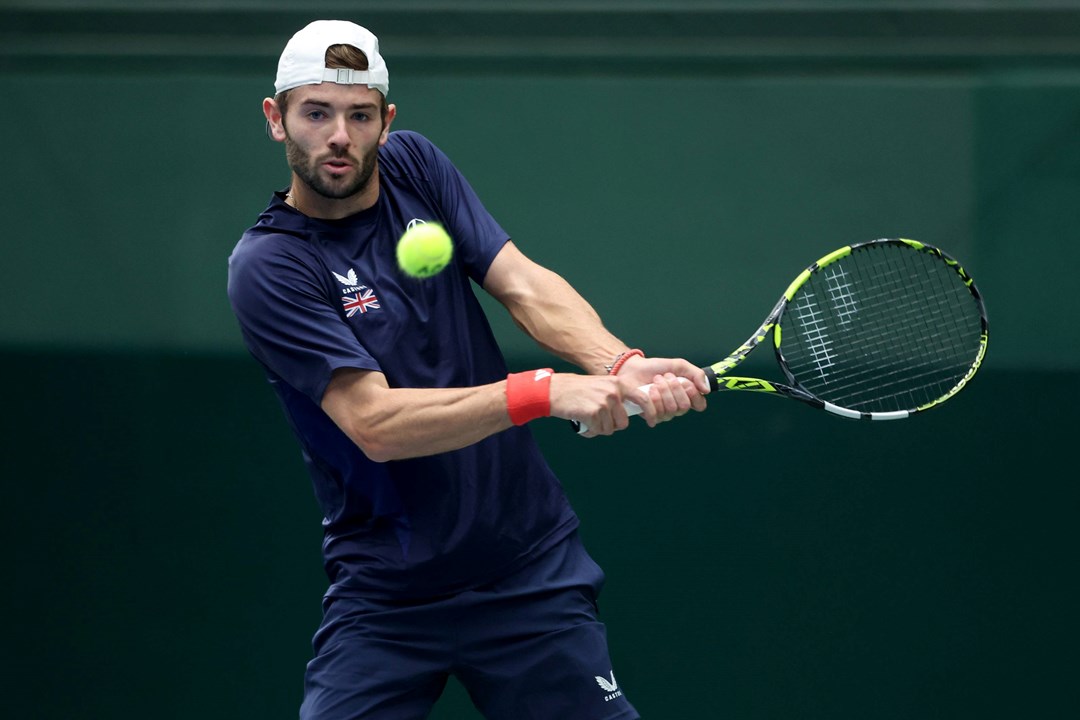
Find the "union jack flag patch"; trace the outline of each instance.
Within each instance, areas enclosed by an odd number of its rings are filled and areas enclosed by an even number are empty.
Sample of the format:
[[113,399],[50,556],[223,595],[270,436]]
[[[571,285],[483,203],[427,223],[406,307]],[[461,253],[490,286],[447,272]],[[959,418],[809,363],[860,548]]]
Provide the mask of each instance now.
[[372,290],[368,288],[361,291],[353,295],[342,296],[342,300],[347,317],[352,317],[358,312],[365,313],[372,309],[382,309],[377,298]]

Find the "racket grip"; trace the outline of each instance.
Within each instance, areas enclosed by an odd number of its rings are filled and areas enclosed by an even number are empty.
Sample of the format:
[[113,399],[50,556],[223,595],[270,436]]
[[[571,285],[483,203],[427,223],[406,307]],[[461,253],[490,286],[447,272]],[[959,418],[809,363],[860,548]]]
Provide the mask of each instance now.
[[[641,414],[644,410],[639,405],[629,400],[623,400],[623,406],[629,416]],[[588,424],[583,421],[571,421],[572,426],[580,436],[588,432],[589,428]],[[653,384],[650,383],[639,387],[640,390],[646,393],[652,388]],[[686,385],[691,382],[685,378],[680,377],[679,380]]]

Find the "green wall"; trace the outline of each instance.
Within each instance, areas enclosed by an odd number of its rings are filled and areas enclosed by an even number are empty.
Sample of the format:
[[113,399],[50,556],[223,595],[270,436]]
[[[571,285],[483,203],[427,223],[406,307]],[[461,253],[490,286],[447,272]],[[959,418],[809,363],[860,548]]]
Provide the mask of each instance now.
[[[562,273],[593,302],[616,333],[652,352],[713,361],[744,339],[796,271],[836,245],[898,234],[940,245],[962,259],[986,295],[992,335],[984,370],[956,401],[910,422],[872,426],[842,421],[761,397],[715,397],[708,412],[650,431],[638,425],[614,438],[582,442],[553,420],[534,427],[584,521],[585,540],[610,577],[602,601],[620,683],[646,717],[924,718],[1058,716],[1075,704],[1069,689],[1077,639],[1074,517],[1080,501],[1067,443],[1075,426],[1080,335],[1064,297],[1080,252],[1080,4],[1059,2],[551,2],[372,2],[363,14],[341,3],[218,2],[0,2],[0,135],[5,139],[0,323],[2,523],[12,568],[2,603],[5,701],[15,715],[46,718],[294,717],[322,590],[319,517],[295,444],[257,367],[244,353],[224,296],[225,262],[235,240],[287,178],[281,147],[264,138],[260,110],[284,38],[315,16],[351,17],[381,34],[400,126],[425,132],[450,154],[525,251]],[[515,368],[548,362],[492,307],[499,335]],[[476,717],[453,685],[435,715],[442,720]]]
[[[1055,297],[1025,291],[1028,277],[1048,288],[1067,285],[1080,253],[1069,232],[1080,221],[1076,168],[1080,160],[1080,10],[1039,10],[1021,2],[986,3],[989,10],[942,2],[934,12],[910,3],[764,3],[755,11],[740,3],[688,2],[666,11],[664,3],[463,4],[373,3],[368,23],[380,32],[393,72],[391,98],[399,107],[398,127],[424,131],[451,155],[524,250],[571,278],[620,335],[653,351],[677,352],[705,362],[738,343],[790,278],[810,261],[845,243],[899,234],[942,246],[965,262],[987,295],[994,322],[993,359],[1011,367],[1078,368],[1080,326],[1054,322]],[[9,2],[0,7],[0,78],[7,102],[0,123],[6,142],[2,194],[8,213],[0,287],[18,311],[0,314],[0,346],[243,352],[222,289],[227,253],[270,196],[289,180],[281,147],[264,137],[260,105],[271,85],[282,38],[319,13],[224,0],[214,3],[93,4]],[[510,353],[531,353],[531,346],[503,320],[501,330]],[[626,303],[625,295],[644,290],[651,302]],[[1049,352],[1037,339],[1054,335],[1059,351]]]
[[[1074,433],[1045,389],[1076,383],[1075,372],[1010,372],[990,367],[953,403],[902,424],[865,424],[829,418],[792,403],[736,394],[714,397],[708,411],[650,431],[641,425],[604,441],[580,441],[558,420],[533,424],[582,519],[585,542],[609,575],[601,601],[619,682],[646,717],[955,718],[1059,717],[1072,707],[1076,637],[1075,517],[1080,493],[1068,461],[1054,461]],[[10,445],[0,458],[5,485],[0,521],[11,560],[0,608],[4,620],[5,702],[17,715],[42,718],[294,717],[325,580],[321,574],[319,517],[295,444],[259,371],[246,358],[154,353],[11,353],[0,360],[0,370],[10,379],[0,433]],[[454,684],[435,715],[442,720],[478,718]]]

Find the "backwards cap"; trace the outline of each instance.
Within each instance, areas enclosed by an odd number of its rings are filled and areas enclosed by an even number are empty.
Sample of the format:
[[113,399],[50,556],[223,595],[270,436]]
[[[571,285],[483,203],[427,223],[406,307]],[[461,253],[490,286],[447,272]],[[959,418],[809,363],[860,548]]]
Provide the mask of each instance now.
[[[279,60],[275,84],[276,94],[302,85],[319,84],[326,81],[342,84],[363,84],[381,92],[384,97],[388,95],[389,77],[385,62],[379,52],[377,37],[365,28],[348,21],[323,20],[313,22],[296,33],[288,42]],[[350,45],[364,53],[367,58],[369,69],[365,71],[346,69],[331,69],[325,67],[325,54],[328,47],[339,44]]]

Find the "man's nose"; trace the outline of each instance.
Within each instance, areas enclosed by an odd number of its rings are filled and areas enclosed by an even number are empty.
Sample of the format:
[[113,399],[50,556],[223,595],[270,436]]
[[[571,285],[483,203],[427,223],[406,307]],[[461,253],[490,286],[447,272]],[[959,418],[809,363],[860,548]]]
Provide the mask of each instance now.
[[328,141],[331,146],[338,148],[346,148],[352,143],[347,131],[347,125],[345,117],[342,116],[334,119],[333,131]]

